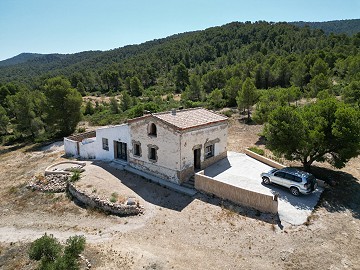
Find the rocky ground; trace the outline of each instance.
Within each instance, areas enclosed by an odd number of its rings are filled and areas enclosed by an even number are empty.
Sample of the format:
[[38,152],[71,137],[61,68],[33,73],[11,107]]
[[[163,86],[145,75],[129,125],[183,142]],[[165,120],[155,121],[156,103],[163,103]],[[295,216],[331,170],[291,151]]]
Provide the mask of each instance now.
[[[30,242],[48,232],[63,241],[72,235],[79,234],[86,236],[87,244],[84,256],[90,260],[93,269],[292,269],[360,269],[360,182],[360,158],[352,159],[343,170],[333,170],[325,165],[315,169],[317,173],[334,180],[337,185],[325,191],[320,204],[305,224],[300,226],[287,225],[280,227],[276,222],[276,218],[199,194],[193,198],[179,194],[151,183],[142,178],[114,168],[105,166],[97,168],[99,175],[87,180],[86,171],[79,184],[88,191],[111,196],[115,191],[118,197],[135,196],[144,206],[144,215],[125,217],[109,216],[92,209],[86,209],[70,200],[64,193],[44,193],[27,189],[26,186],[31,178],[42,173],[47,166],[64,159],[61,144],[44,148],[32,146],[0,147],[0,197],[0,269],[35,269],[36,264],[28,259],[27,250]],[[228,149],[232,151],[240,151],[250,146],[264,147],[260,134],[262,127],[257,125],[246,125],[236,118],[231,118]],[[114,189],[115,181],[118,186]]]

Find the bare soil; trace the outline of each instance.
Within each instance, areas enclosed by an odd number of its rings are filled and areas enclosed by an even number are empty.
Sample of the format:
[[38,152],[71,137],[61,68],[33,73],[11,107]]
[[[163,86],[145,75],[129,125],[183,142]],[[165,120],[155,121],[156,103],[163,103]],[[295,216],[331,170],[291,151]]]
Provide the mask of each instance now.
[[[109,216],[92,209],[87,209],[70,200],[65,194],[46,194],[27,190],[25,186],[32,176],[43,173],[44,169],[51,164],[64,160],[61,146],[42,148],[32,146],[0,147],[0,242],[0,269],[36,269],[36,264],[28,259],[27,252],[30,242],[48,232],[63,241],[70,236],[77,234],[86,236],[87,242],[85,256],[92,262],[92,269],[347,269],[360,269],[360,158],[352,159],[343,170],[334,170],[325,164],[320,164],[313,170],[316,174],[333,179],[338,185],[326,189],[319,205],[306,223],[300,226],[278,225],[277,218],[200,194],[192,198],[153,184],[142,178],[102,163],[89,164],[78,185],[87,190],[109,198],[115,191],[120,199],[127,196],[135,196],[146,209],[143,215],[128,217]],[[228,150],[241,152],[247,147],[256,146],[264,148],[264,140],[259,136],[263,126],[245,124],[237,116],[230,119]]]

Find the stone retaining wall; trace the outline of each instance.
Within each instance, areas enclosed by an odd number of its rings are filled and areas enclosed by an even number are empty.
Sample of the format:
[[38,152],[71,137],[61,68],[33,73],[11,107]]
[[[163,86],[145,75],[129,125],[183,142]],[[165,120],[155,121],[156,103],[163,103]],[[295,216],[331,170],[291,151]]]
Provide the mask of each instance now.
[[259,210],[263,212],[267,212],[276,214],[278,211],[278,202],[277,197],[256,192],[240,188],[214,179],[210,177],[204,175],[204,171],[195,174],[195,188],[200,191],[207,193],[212,194],[223,199],[226,199],[239,204]]
[[112,203],[106,199],[102,199],[97,196],[92,194],[90,195],[85,193],[85,192],[78,189],[72,184],[68,183],[67,189],[70,194],[79,201],[84,204],[93,208],[99,209],[108,213],[121,216],[130,215],[137,215],[143,212],[143,208],[137,204],[132,205],[124,204]]

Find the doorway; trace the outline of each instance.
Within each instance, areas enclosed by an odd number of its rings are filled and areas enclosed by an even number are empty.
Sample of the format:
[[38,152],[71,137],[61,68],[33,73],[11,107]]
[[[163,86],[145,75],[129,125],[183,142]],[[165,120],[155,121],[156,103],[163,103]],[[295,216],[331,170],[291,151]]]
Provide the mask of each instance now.
[[197,148],[199,149],[194,149],[194,169],[196,170],[200,170],[201,168],[201,163],[200,159],[201,155],[201,148]]
[[121,159],[122,160],[127,161],[127,145],[126,143],[114,141],[115,158],[117,159]]

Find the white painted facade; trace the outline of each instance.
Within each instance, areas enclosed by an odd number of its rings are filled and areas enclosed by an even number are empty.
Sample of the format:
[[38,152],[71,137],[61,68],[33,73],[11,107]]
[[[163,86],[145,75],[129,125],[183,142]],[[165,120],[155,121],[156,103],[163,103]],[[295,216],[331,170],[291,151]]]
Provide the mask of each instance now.
[[[103,160],[112,160],[117,158],[115,148],[116,142],[121,142],[127,144],[127,154],[131,149],[131,142],[129,128],[128,124],[123,124],[121,125],[111,126],[100,128],[96,130],[96,159]],[[103,149],[103,138],[108,140],[108,149]]]

